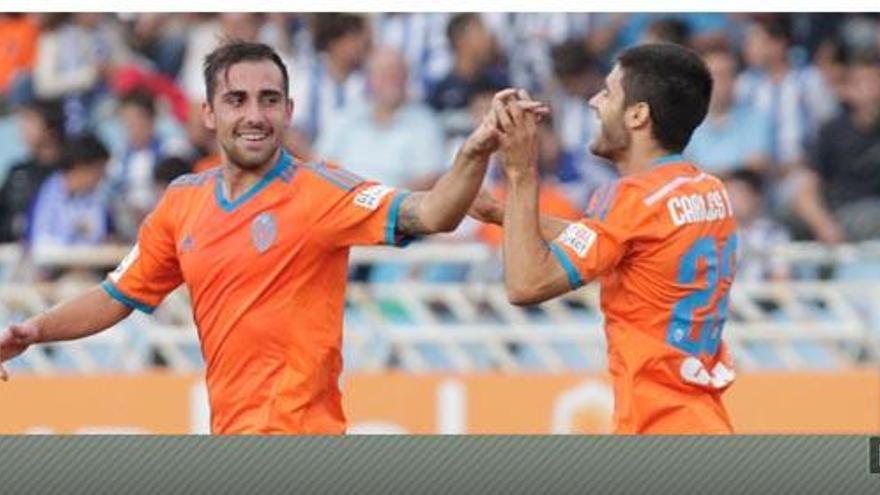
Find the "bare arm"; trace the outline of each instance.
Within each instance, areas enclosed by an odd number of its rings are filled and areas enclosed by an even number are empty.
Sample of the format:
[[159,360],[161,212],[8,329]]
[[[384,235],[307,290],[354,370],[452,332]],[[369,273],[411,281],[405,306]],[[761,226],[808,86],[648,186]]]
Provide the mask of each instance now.
[[792,202],[792,209],[810,228],[816,237],[821,241],[827,243],[836,243],[845,241],[844,235],[836,221],[827,208],[820,192],[820,180],[817,174],[813,171],[802,168],[793,173],[798,174],[795,180],[799,181],[797,191]]
[[20,324],[14,324],[0,333],[0,377],[7,380],[7,375],[2,366],[3,362],[22,353],[30,344],[76,339],[89,336],[111,327],[129,315],[132,309],[116,301],[101,286],[96,286],[79,296],[63,302],[52,308]]
[[[469,216],[484,223],[494,224],[503,227],[504,225],[504,215],[505,209],[487,190],[481,189],[468,212]],[[541,214],[539,217],[539,224],[541,235],[545,240],[549,241],[559,236],[562,232],[572,222],[557,217]]]
[[457,227],[467,212],[481,185],[487,167],[489,155],[467,150],[465,146],[458,152],[452,169],[441,177],[430,190],[411,193],[402,201],[397,227],[399,233],[410,236],[452,231]]
[[[500,137],[508,188],[504,211],[503,257],[506,292],[511,303],[519,305],[535,304],[572,290],[568,276],[554,255],[544,237],[538,211],[539,181],[536,161],[537,151],[537,129],[535,116],[522,113],[517,107],[496,105],[494,109],[504,132]],[[548,220],[550,233],[557,235],[563,229],[559,222]]]
[[[397,228],[398,233],[410,236],[452,231],[457,227],[466,214],[480,189],[487,167],[489,158],[498,146],[498,136],[497,123],[491,111],[474,132],[470,135],[456,155],[453,165],[450,170],[440,177],[433,187],[429,191],[412,193],[401,204]],[[531,101],[512,102],[521,111],[536,115],[546,114],[549,110],[542,103]],[[498,92],[492,100],[499,103],[516,98],[517,91],[510,89]]]
[[568,225],[565,221],[549,218],[539,218],[538,209],[538,182],[537,173],[514,176],[508,175],[508,192],[505,202],[503,240],[503,257],[506,290],[511,303],[519,305],[527,305],[539,303],[570,291],[571,287],[566,273],[550,249],[548,240],[554,238]]

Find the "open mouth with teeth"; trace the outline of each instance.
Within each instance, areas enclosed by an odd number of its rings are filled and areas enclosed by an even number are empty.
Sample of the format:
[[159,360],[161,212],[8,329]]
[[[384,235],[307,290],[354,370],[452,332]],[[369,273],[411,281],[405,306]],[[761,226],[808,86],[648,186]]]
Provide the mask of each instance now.
[[249,131],[245,132],[237,133],[237,137],[247,142],[252,143],[257,143],[262,142],[269,138],[270,133],[262,131]]

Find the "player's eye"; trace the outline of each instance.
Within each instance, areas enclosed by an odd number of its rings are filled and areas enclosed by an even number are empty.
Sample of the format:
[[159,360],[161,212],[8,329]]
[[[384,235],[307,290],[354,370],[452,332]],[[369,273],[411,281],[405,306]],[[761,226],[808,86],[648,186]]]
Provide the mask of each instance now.
[[244,100],[243,96],[236,94],[231,94],[224,97],[224,101],[229,104],[234,106],[238,106],[242,104]]

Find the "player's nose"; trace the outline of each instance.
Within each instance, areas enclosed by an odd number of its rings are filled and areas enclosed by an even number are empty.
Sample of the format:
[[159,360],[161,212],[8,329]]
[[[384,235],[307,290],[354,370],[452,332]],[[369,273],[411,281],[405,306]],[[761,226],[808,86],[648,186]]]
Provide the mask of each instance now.
[[259,104],[255,101],[251,101],[245,106],[244,113],[244,119],[246,124],[253,124],[262,122],[266,119]]

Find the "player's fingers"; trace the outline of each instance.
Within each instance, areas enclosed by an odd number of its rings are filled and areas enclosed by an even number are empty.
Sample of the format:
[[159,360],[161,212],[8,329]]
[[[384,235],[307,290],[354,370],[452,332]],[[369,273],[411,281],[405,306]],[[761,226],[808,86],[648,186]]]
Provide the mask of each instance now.
[[496,101],[504,102],[516,96],[517,94],[517,90],[513,88],[507,88],[496,93],[493,97],[493,102]]
[[504,132],[510,132],[513,128],[513,121],[506,105],[499,100],[494,100],[492,104],[492,110],[495,114],[495,118],[499,125],[497,126]]
[[550,109],[545,103],[533,101],[529,102],[523,101],[519,101],[515,103],[524,111],[534,113],[541,115],[550,115]]
[[508,111],[515,126],[521,126],[523,122],[523,110],[519,104],[521,102],[517,101],[516,102],[512,102],[505,105]]
[[524,100],[529,101],[531,100],[531,97],[526,89],[520,89],[517,91],[517,95],[520,100]]

